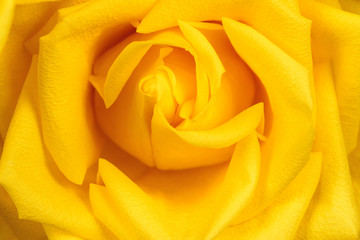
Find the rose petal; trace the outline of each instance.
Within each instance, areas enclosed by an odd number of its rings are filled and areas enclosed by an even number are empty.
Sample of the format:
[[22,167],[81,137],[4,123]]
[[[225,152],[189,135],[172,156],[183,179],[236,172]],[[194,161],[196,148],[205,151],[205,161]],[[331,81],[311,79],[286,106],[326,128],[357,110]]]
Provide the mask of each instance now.
[[210,86],[210,96],[214,95],[220,86],[221,82],[221,78],[225,71],[224,67],[216,52],[205,36],[198,30],[187,23],[183,21],[178,21],[179,27],[185,37],[194,48],[196,51],[200,61],[201,61],[202,65],[208,73],[208,77]]
[[330,239],[358,239],[360,231],[360,220],[359,209],[355,201],[349,169],[346,151],[340,123],[331,65],[327,61],[322,64],[316,64],[314,67],[314,75],[317,105],[316,138],[314,145],[314,151],[321,151],[323,156],[323,163],[321,175],[318,188],[312,200],[299,232],[304,239],[317,239],[321,240]]
[[263,104],[260,103],[245,110],[233,118],[221,125],[212,129],[200,131],[185,131],[177,130],[169,125],[158,106],[155,105],[153,117],[151,123],[151,138],[156,167],[163,169],[180,169],[210,165],[223,162],[229,160],[232,150],[232,146],[256,129],[263,115]]
[[40,39],[39,72],[39,81],[41,114],[44,133],[44,141],[60,170],[74,183],[82,184],[87,168],[97,161],[100,152],[102,139],[98,131],[93,115],[91,101],[92,96],[91,87],[88,81],[88,76],[91,71],[91,64],[98,50],[97,45],[101,38],[99,37],[107,28],[111,28],[115,25],[125,24],[140,18],[146,13],[153,3],[152,1],[92,1],[71,8],[63,9],[59,12],[59,21],[55,28],[47,35]]
[[242,21],[252,26],[287,53],[306,67],[311,69],[310,40],[310,21],[302,17],[299,13],[299,7],[296,1],[268,0],[259,0],[249,1],[243,0],[221,1],[210,1],[206,0],[202,1],[183,0],[180,5],[177,0],[159,0],[141,22],[137,29],[138,33],[149,33],[178,25],[178,19],[185,21],[195,22],[206,21],[221,21],[222,17],[227,17]]
[[[101,159],[99,169],[106,187],[91,185],[90,196],[95,213],[119,238],[126,236],[132,236],[150,239],[178,238],[183,239],[213,239],[218,233],[250,199],[257,183],[260,163],[260,150],[258,141],[255,134],[252,134],[237,144],[233,157],[224,179],[219,181],[215,166],[210,172],[189,170],[183,173],[160,172],[152,174],[150,178],[144,178],[140,185],[147,185],[145,192],[107,161]],[[208,186],[205,182],[203,188],[212,190],[204,193],[197,185],[193,187],[194,178],[199,172],[200,176],[197,180],[208,182],[214,186]],[[156,197],[160,191],[164,198]],[[175,196],[176,200],[172,202],[170,196]],[[172,181],[163,181],[164,177]],[[153,179],[150,183],[147,179]],[[224,206],[219,208],[213,206]],[[176,177],[171,177],[172,173]]]
[[44,2],[52,2],[61,1],[59,0],[15,0],[16,4],[34,4]]
[[[107,108],[114,102],[121,91],[123,86],[129,78],[131,74],[137,66],[142,58],[151,46],[156,45],[161,45],[182,48],[189,51],[193,54],[198,65],[202,64],[198,62],[209,57],[208,55],[198,56],[197,52],[184,38],[177,30],[171,30],[167,31],[149,35],[137,35],[132,38],[133,42],[131,42],[124,48],[111,66],[107,73],[106,82],[97,84],[100,86],[104,85],[104,98]],[[182,99],[175,89],[174,94],[176,99],[181,102],[187,99]],[[122,42],[119,46],[120,50],[123,44]],[[101,79],[97,79],[97,81],[101,81]],[[108,59],[107,62],[111,62]],[[179,81],[183,81],[180,78]]]
[[1,215],[0,216],[0,238],[3,239],[10,239],[8,240],[16,239],[16,238],[13,233],[11,229]]
[[64,231],[52,226],[43,224],[43,226],[47,236],[49,240],[84,240],[84,239],[73,235],[68,232]]
[[[194,107],[194,111],[190,119],[186,119],[175,127],[180,130],[204,130],[214,128],[227,121],[254,103],[255,87],[255,79],[251,70],[246,65],[234,50],[224,31],[223,27],[219,24],[198,22],[186,23],[197,28],[200,33],[205,37],[207,42],[211,44],[221,62],[226,72],[221,77],[221,84],[215,93],[211,97],[207,104],[200,104],[202,98],[208,97],[208,90],[206,85],[200,85],[201,81],[198,78],[197,97],[196,102]],[[207,67],[212,67],[208,65]]]
[[79,236],[89,239],[99,239],[106,238],[105,230],[101,226],[94,218],[88,207],[86,187],[82,188],[68,181],[61,173],[54,164],[51,157],[43,143],[42,138],[39,114],[39,109],[37,81],[37,57],[34,57],[33,62],[15,111],[6,139],[0,163],[0,183],[6,190],[13,200],[17,208],[19,214],[19,218],[31,220],[52,225]]
[[[1,229],[3,223],[0,223],[0,239],[46,239],[46,236],[44,232],[40,223],[38,223],[22,219],[18,219],[18,212],[13,202],[7,192],[0,185],[0,218],[4,221],[5,227],[4,225],[5,230]],[[1,234],[6,230],[6,226],[8,227],[7,231],[9,231],[15,236],[14,238],[6,237],[1,237]]]
[[243,221],[250,218],[258,213],[294,179],[305,165],[308,160],[313,140],[312,107],[309,72],[305,67],[297,62],[253,28],[245,24],[230,19],[224,18],[223,23],[225,31],[238,54],[249,66],[259,78],[265,87],[269,99],[273,114],[273,119],[270,133],[267,140],[262,147],[262,173],[256,200],[249,206],[248,211],[238,218],[234,223]]
[[127,176],[131,179],[135,179],[141,176],[149,170],[149,167],[141,162],[139,160],[127,153],[116,145],[113,141],[109,140],[107,140],[102,153],[100,157],[106,159],[119,169]]
[[2,29],[2,30],[0,34],[0,53],[2,52],[3,48],[5,45],[8,38],[8,34],[10,30],[11,24],[13,18],[14,4],[13,0],[9,0],[5,1],[1,1],[0,4],[0,29]]
[[285,189],[271,205],[255,217],[245,222],[238,225],[228,227],[218,236],[217,240],[233,239],[246,240],[250,239],[254,240],[271,239],[291,240],[295,238],[299,226],[317,186],[321,172],[321,153],[313,153],[308,162],[291,184]]
[[[43,3],[35,6],[36,5],[17,6],[15,11],[11,29],[8,38],[9,39],[0,55],[0,118],[0,137],[4,140],[18,98],[20,94],[22,86],[30,66],[31,60],[31,56],[23,46],[25,40],[28,38],[37,30],[38,26],[44,24],[46,20],[50,17],[55,8],[54,4]],[[4,25],[1,29],[1,34],[6,32],[6,28]],[[13,1],[1,1],[1,4],[8,4]],[[5,24],[6,20],[0,20],[0,24]],[[37,15],[33,15],[35,11]],[[6,15],[0,15],[6,17]]]
[[[122,51],[111,66],[109,66],[111,62],[107,57],[114,58],[115,54],[109,53],[105,54],[103,59],[101,58],[95,69],[96,75],[103,76],[102,72],[109,68],[105,83],[101,82],[104,78],[95,76],[91,80],[101,93],[102,85],[104,89],[104,101],[109,96],[111,100],[116,99],[115,105],[107,110],[96,99],[96,105],[98,120],[105,133],[121,147],[132,155],[137,157],[150,166],[153,166],[151,146],[147,141],[147,137],[150,132],[147,119],[151,116],[151,108],[155,102],[139,93],[138,92],[136,80],[142,84],[147,74],[152,75],[150,64],[157,62],[156,58],[152,59],[149,58],[149,48],[155,44],[160,45],[172,46],[189,49],[194,55],[198,67],[201,63],[202,59],[209,58],[208,54],[198,55],[197,50],[192,48],[176,30],[161,32],[148,37],[149,41],[135,41],[127,45],[123,43],[115,47],[117,51]],[[229,102],[231,106],[233,100],[238,100],[235,89],[232,93],[233,98],[229,98],[227,90],[232,89],[230,81],[226,80],[214,97],[214,99],[202,118],[201,118],[192,125],[204,123],[202,127],[214,128],[213,122],[221,124],[235,115],[234,110],[243,110],[238,107],[234,109],[230,107],[222,107]],[[232,149],[227,149],[227,154],[217,153],[210,157],[218,160],[209,161],[209,164],[228,160]],[[165,114],[167,124],[172,122],[171,119],[173,106],[165,107],[160,100],[159,104],[161,112]],[[177,78],[172,82],[175,82],[173,89],[177,89],[177,83],[183,80]],[[171,103],[171,97],[168,97],[162,101],[166,104]],[[145,37],[141,35],[130,37],[139,40]],[[191,165],[196,166],[199,161],[197,160]],[[241,82],[234,78],[233,81],[238,81],[237,88]],[[179,100],[176,95],[176,90],[174,90],[175,99]],[[213,121],[212,116],[216,116],[217,121]],[[210,152],[200,158],[204,160],[204,156],[209,156]],[[188,158],[189,162],[197,157]],[[234,144],[237,141],[233,140],[232,144],[228,144],[227,146]],[[110,95],[106,95],[106,88]],[[138,50],[143,47],[143,51]],[[145,61],[143,56],[147,56]],[[216,109],[210,108],[215,106]],[[169,107],[168,111],[164,110]],[[208,87],[206,83],[204,87]],[[131,64],[128,64],[130,59]]]
[[354,190],[355,199],[357,203],[357,206],[360,206],[360,170],[359,172],[360,166],[360,142],[357,147],[349,156],[349,163],[350,171],[352,179],[352,183]]
[[360,129],[360,58],[360,30],[360,16],[345,12],[314,1],[300,1],[301,10],[304,15],[313,21],[313,31],[312,29],[313,43],[314,61],[331,61],[333,66],[335,86],[340,117],[347,153],[353,151],[358,142],[358,133]]
[[339,2],[342,8],[347,11],[358,14],[360,15],[360,6],[359,1],[355,0],[339,0]]
[[161,64],[163,56],[159,53],[160,51],[158,47],[153,47],[141,61],[142,67],[135,70],[129,79],[126,79],[126,84],[122,90],[120,95],[112,106],[107,109],[99,97],[95,99],[95,106],[98,122],[105,134],[119,146],[126,151],[148,165],[153,167],[153,157],[150,136],[150,123],[153,111],[153,107],[156,101],[155,97],[148,96],[139,90],[139,85],[141,81],[148,73],[152,74],[152,71],[157,68],[159,64]]

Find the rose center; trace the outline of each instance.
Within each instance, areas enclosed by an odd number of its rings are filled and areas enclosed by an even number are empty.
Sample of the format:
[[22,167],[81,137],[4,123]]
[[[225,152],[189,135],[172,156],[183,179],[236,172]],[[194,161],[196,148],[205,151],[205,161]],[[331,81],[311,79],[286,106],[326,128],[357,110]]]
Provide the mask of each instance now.
[[[239,114],[254,103],[255,87],[253,74],[235,52],[220,25],[206,23],[204,28],[197,29],[192,27],[186,30],[175,29],[147,35],[133,34],[105,53],[96,61],[94,68],[94,73],[90,80],[97,91],[95,98],[95,109],[98,123],[105,134],[122,149],[149,166],[165,169],[182,169],[215,164],[230,160],[231,155],[234,145],[230,140],[226,140],[228,134],[235,138],[233,133],[225,131],[227,125],[237,121],[241,124]],[[219,132],[221,128],[225,128],[223,136]],[[224,138],[226,143],[220,143],[219,138]]]

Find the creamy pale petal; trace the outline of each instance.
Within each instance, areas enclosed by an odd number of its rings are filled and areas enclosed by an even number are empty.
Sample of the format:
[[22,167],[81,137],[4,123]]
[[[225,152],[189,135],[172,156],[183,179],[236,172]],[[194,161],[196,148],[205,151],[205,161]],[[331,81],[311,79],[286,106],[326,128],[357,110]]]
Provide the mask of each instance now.
[[235,49],[239,55],[249,66],[259,78],[265,87],[273,114],[272,125],[267,141],[262,146],[262,169],[260,181],[256,199],[249,208],[247,212],[238,218],[235,222],[247,219],[253,216],[277,196],[298,174],[308,161],[313,139],[312,106],[312,102],[309,84],[309,75],[308,70],[293,59],[253,28],[245,24],[229,19],[224,18],[223,21],[224,28]]
[[159,107],[155,105],[153,117],[151,123],[151,137],[154,156],[156,166],[161,169],[182,169],[192,167],[196,167],[224,162],[230,159],[230,155],[232,151],[232,145],[233,145],[256,129],[263,115],[263,104],[257,104],[240,113],[236,116],[218,127],[212,129],[200,131],[185,131],[177,130],[171,126],[164,117]]
[[301,10],[304,15],[313,21],[313,31],[312,29],[314,58],[317,59],[331,61],[333,66],[335,86],[340,117],[347,153],[353,151],[358,142],[358,135],[360,124],[360,39],[360,16],[342,11],[311,0],[300,1]]
[[11,197],[15,204],[19,214],[19,218],[31,220],[52,225],[62,229],[70,233],[89,239],[99,239],[106,238],[105,231],[92,214],[89,209],[89,202],[86,200],[88,195],[86,185],[82,188],[68,181],[57,168],[43,143],[42,138],[39,114],[39,107],[36,72],[37,62],[35,57],[27,79],[15,111],[5,142],[0,164],[0,183],[4,187]]
[[[134,183],[113,166],[104,160],[100,160],[100,172],[106,187],[92,185],[90,195],[95,213],[106,221],[106,225],[120,236],[124,237],[124,234],[135,234],[137,238],[156,239],[213,239],[223,227],[227,225],[232,218],[250,199],[254,191],[258,178],[260,163],[260,150],[258,141],[254,133],[238,143],[228,169],[224,165],[200,169],[171,172],[165,172],[154,170],[138,180]],[[117,226],[125,229],[126,225],[131,225],[122,232],[116,229],[116,221],[121,225]],[[213,206],[225,206],[219,210]]]
[[299,174],[293,181],[278,197],[269,207],[255,217],[245,222],[238,225],[228,227],[221,233],[217,239],[261,240],[266,239],[270,239],[293,240],[297,233],[298,228],[305,213],[308,207],[308,205],[316,189],[319,179],[321,171],[321,153],[315,153],[317,154],[312,154],[310,159],[306,165]]
[[334,85],[331,64],[328,62],[314,64],[314,76],[316,93],[317,105],[316,138],[314,145],[314,151],[322,151],[323,159],[323,163],[321,175],[318,187],[307,212],[299,232],[300,239],[318,240],[333,239],[359,239],[360,227],[360,221],[359,210],[355,201],[345,146],[339,118],[339,113]]
[[185,21],[220,21],[224,16],[245,22],[253,27],[302,64],[308,68],[311,68],[310,41],[310,21],[300,16],[297,1],[269,0],[256,0],[252,1],[242,0],[219,1],[211,0],[212,1],[204,0],[199,1],[185,0],[180,4],[175,0],[159,0],[141,22],[138,27],[137,31],[141,33],[148,33],[178,25],[178,19]]
[[[14,17],[8,39],[9,39],[0,55],[0,133],[2,140],[4,140],[16,103],[31,62],[31,56],[23,46],[25,40],[31,36],[51,15],[54,11],[56,6],[52,3],[48,4],[44,4],[35,5],[17,6],[14,13]],[[1,1],[1,4],[8,4],[13,1]],[[7,21],[0,20],[0,25],[5,23]],[[1,27],[1,34],[4,31],[5,27]],[[35,18],[34,12],[36,12],[36,16]]]

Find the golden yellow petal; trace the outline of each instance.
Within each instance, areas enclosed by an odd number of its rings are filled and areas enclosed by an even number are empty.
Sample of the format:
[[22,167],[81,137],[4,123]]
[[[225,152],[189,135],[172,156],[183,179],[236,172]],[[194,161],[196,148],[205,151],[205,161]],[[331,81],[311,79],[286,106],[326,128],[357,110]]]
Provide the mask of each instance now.
[[11,197],[14,202],[19,214],[19,219],[26,219],[51,225],[67,231],[72,234],[83,237],[87,239],[99,239],[106,238],[106,230],[97,222],[89,208],[89,203],[87,199],[88,194],[86,186],[82,188],[67,180],[54,163],[43,142],[42,136],[41,121],[39,115],[39,105],[37,79],[37,57],[35,56],[15,111],[11,124],[9,128],[3,148],[0,164],[0,184],[4,187]]

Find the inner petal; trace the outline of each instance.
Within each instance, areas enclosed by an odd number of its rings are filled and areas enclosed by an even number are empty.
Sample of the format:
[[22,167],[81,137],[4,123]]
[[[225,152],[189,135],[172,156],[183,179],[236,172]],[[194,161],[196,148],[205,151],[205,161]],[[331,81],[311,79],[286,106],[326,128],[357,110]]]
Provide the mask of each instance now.
[[[195,109],[192,118],[187,119],[177,126],[177,130],[199,130],[210,129],[222,124],[253,104],[255,95],[255,81],[253,73],[236,52],[233,48],[221,25],[213,23],[190,23],[196,27],[212,46],[222,63],[225,69],[225,72],[222,76],[219,89],[211,96],[210,100],[206,102],[206,106],[201,109]],[[198,89],[197,95],[202,94],[205,88]],[[201,80],[197,79],[198,83]]]
[[[163,93],[153,95],[150,91],[152,87],[156,88],[158,84],[154,87],[148,77],[153,77],[163,64],[162,60],[169,51],[161,51],[161,47],[157,46],[151,48],[145,55],[126,83],[119,96],[111,107],[107,109],[99,95],[96,95],[95,104],[95,109],[98,122],[104,133],[121,148],[149,166],[153,166],[154,163],[150,138],[150,124],[153,112],[153,105],[157,102],[157,98],[164,98]],[[170,106],[166,106],[167,112],[175,112],[175,102]],[[169,93],[165,98],[169,100]],[[166,86],[162,86],[162,88],[169,88]],[[143,87],[144,91],[138,89]],[[170,117],[171,113],[166,115]]]
[[107,136],[122,149],[149,166],[161,169],[185,169],[212,165],[230,160],[235,144],[256,129],[262,134],[264,128],[258,124],[263,124],[263,104],[254,105],[255,85],[253,73],[239,57],[231,45],[221,25],[214,23],[187,23],[181,22],[180,27],[147,35],[133,34],[119,44],[102,56],[94,69],[94,74],[90,80],[99,93],[96,97],[96,112],[99,124]]

